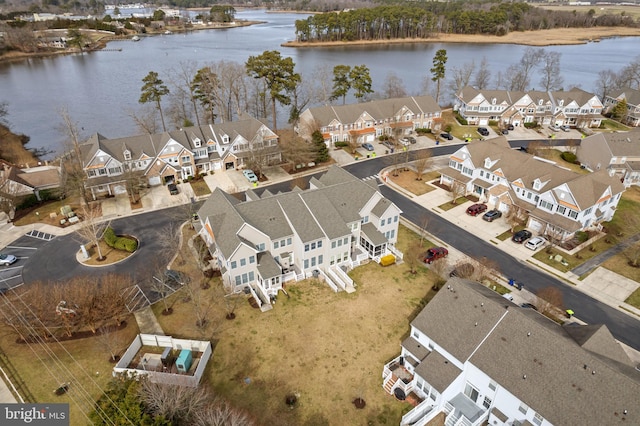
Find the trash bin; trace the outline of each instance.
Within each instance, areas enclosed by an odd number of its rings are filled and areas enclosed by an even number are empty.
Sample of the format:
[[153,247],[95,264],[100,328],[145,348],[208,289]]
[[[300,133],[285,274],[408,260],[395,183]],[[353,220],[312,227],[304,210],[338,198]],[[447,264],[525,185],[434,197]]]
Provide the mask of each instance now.
[[510,286],[514,286],[515,282],[515,280],[511,278],[510,278],[508,282],[508,283]]

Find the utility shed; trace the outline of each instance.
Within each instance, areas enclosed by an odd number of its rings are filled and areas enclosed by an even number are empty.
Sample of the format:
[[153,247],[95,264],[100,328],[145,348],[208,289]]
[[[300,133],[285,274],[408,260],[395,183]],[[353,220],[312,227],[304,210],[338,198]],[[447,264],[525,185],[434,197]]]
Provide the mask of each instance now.
[[187,373],[192,364],[192,351],[187,349],[182,349],[176,361],[176,367],[180,373]]

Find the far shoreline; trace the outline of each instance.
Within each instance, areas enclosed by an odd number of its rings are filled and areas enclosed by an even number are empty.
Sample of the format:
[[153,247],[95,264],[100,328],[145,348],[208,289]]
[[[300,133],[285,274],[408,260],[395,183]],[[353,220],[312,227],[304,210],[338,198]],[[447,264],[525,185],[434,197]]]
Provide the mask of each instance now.
[[398,39],[317,42],[307,42],[289,41],[281,44],[282,47],[305,48],[354,46],[372,45],[405,44],[452,43],[485,44],[512,44],[543,47],[557,45],[573,45],[586,44],[590,42],[598,42],[604,39],[620,37],[640,37],[640,28],[618,27],[593,27],[591,28],[563,28],[546,30],[511,32],[504,36],[496,36],[477,34],[438,34],[431,38],[423,39],[410,38]]

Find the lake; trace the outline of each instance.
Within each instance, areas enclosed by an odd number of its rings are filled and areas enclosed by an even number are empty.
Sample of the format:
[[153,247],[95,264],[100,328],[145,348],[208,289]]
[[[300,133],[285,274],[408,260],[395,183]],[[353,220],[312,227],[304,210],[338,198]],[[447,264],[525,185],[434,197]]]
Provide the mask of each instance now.
[[[304,19],[306,15],[287,13],[268,13],[262,9],[237,12],[238,19],[268,21],[264,24],[240,28],[196,31],[188,33],[143,37],[140,42],[118,41],[109,43],[109,50],[46,58],[34,58],[19,62],[0,64],[0,101],[9,102],[9,121],[14,132],[23,133],[31,137],[30,148],[45,148],[60,152],[64,138],[61,129],[60,108],[67,108],[73,120],[78,123],[85,137],[98,132],[109,138],[123,137],[141,133],[129,114],[141,107],[138,101],[143,78],[151,71],[155,71],[167,83],[171,71],[186,63],[200,67],[219,60],[244,62],[252,55],[258,55],[267,50],[279,50],[283,55],[292,57],[300,74],[308,79],[316,69],[340,64],[353,65],[367,64],[371,72],[374,90],[380,90],[387,75],[392,72],[402,79],[409,94],[420,94],[424,79],[430,77],[433,56],[438,49],[447,49],[447,70],[474,60],[477,65],[486,56],[493,76],[521,58],[526,46],[495,44],[412,44],[307,48],[284,48],[281,43],[295,38],[295,19]],[[638,37],[609,39],[584,45],[552,46],[544,49],[561,53],[561,67],[566,89],[576,85],[593,92],[598,72],[605,69],[619,70],[633,59],[627,52],[637,52]],[[278,115],[284,120],[285,113]],[[534,77],[532,85],[538,84]]]

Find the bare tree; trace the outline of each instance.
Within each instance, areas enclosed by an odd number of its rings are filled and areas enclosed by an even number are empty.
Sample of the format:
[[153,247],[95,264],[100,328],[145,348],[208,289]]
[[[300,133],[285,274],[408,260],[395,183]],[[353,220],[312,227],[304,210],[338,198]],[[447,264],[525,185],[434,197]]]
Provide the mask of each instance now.
[[383,97],[387,99],[393,98],[397,98],[406,97],[407,93],[406,89],[402,80],[395,72],[391,71],[387,75],[383,83],[382,91],[383,93]]
[[202,282],[198,282],[198,280],[192,280],[183,287],[188,297],[192,310],[191,310],[196,320],[195,324],[202,334],[205,330],[205,329],[210,322],[210,314],[213,308],[212,298],[205,288],[203,288]]
[[478,69],[476,72],[474,79],[474,85],[478,90],[482,90],[487,88],[490,83],[491,73],[489,69],[489,65],[486,57],[483,57]]
[[474,273],[478,280],[482,282],[491,281],[495,281],[500,275],[500,269],[499,264],[495,261],[486,257],[479,258],[474,258],[474,263],[476,266]]
[[433,154],[431,149],[424,149],[416,152],[415,156],[414,165],[416,169],[416,180],[422,180],[423,176],[425,172],[429,167],[432,161],[432,156]]
[[561,53],[557,52],[546,52],[541,60],[542,64],[540,84],[545,91],[560,90],[564,81],[560,71],[560,63]]
[[411,244],[408,249],[404,254],[403,261],[409,266],[410,274],[417,274],[417,266],[422,262],[421,257],[423,253],[424,249],[420,241],[415,243]]
[[109,352],[111,361],[114,362],[118,361],[119,357],[119,354],[125,346],[126,343],[124,341],[121,334],[118,333],[114,326],[102,325],[98,330],[97,340],[99,345]]
[[79,197],[83,205],[87,205],[87,191],[85,185],[87,176],[84,170],[84,163],[80,146],[83,140],[80,128],[77,122],[72,119],[67,109],[63,107],[59,111],[62,122],[58,129],[67,137],[64,144],[65,153],[62,158],[63,187],[63,191]]
[[283,141],[280,145],[284,161],[289,163],[294,168],[299,165],[303,165],[313,161],[316,155],[316,151],[313,145],[305,141],[301,137],[294,136],[293,138],[287,141]]
[[92,245],[96,248],[98,255],[98,260],[103,260],[104,258],[100,246],[100,241],[103,237],[106,230],[110,225],[110,221],[102,221],[101,212],[98,205],[87,205],[82,206],[81,213],[82,220],[80,225],[75,231],[77,235],[87,243]]
[[547,253],[551,253],[554,248],[562,243],[564,234],[564,229],[548,224],[545,231],[545,234],[549,242],[546,251]]
[[[186,122],[191,122],[190,117],[195,116],[195,120],[198,126],[200,126],[200,119],[198,111],[197,96],[192,81],[197,72],[195,63],[191,62],[180,62],[177,69],[170,69],[169,74],[170,82],[174,88],[171,92],[172,95],[179,97],[180,101],[182,114],[176,122],[178,128],[184,126]],[[185,98],[191,107],[187,109],[184,105]]]
[[156,113],[155,107],[149,104],[143,104],[137,111],[129,110],[127,113],[132,119],[136,125],[137,128],[142,132],[149,135],[157,133],[159,130]]
[[167,419],[173,424],[193,424],[198,414],[206,409],[212,402],[212,398],[208,393],[204,387],[192,388],[184,386],[154,383],[149,380],[143,380],[140,389],[140,396],[148,410],[157,416],[162,416]]
[[450,264],[448,258],[441,258],[434,261],[430,264],[429,269],[436,274],[439,278],[443,279],[443,280],[447,278],[450,267]]
[[217,403],[207,406],[205,410],[198,412],[194,425],[197,426],[250,426],[255,424],[247,414],[233,407],[226,401],[219,401]]
[[536,294],[537,298],[537,302],[535,304],[538,309],[538,311],[544,314],[551,314],[555,308],[562,310],[564,306],[563,298],[562,294],[560,290],[554,287],[546,287],[539,290]]
[[449,194],[451,198],[451,203],[455,205],[457,202],[458,198],[464,196],[466,193],[466,185],[459,181],[453,180],[449,187]]
[[467,84],[468,86],[475,69],[475,62],[473,61],[462,64],[460,67],[455,67],[455,66],[451,68],[451,79],[449,80],[448,87],[449,89],[454,95],[460,92]]
[[614,90],[618,88],[618,76],[613,70],[607,69],[609,70],[603,70],[598,72],[598,78],[595,83],[594,87],[595,86],[597,90],[597,94],[602,101]]
[[636,90],[640,89],[640,56],[637,56],[635,59],[621,70],[618,75],[618,87],[628,87]]

